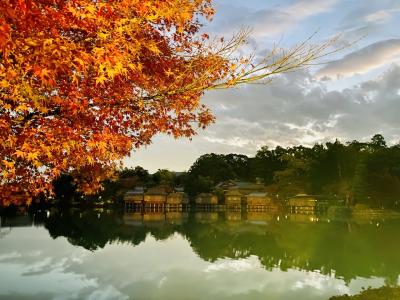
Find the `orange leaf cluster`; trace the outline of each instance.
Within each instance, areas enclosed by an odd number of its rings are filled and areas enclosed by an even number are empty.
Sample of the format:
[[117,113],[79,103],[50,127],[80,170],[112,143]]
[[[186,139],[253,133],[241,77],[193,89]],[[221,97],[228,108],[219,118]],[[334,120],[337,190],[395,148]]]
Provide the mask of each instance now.
[[150,143],[152,137],[159,132],[170,134],[176,137],[194,135],[196,126],[203,127],[213,121],[212,115],[199,101],[204,91],[226,75],[231,66],[227,60],[209,50],[203,41],[208,37],[197,35],[201,25],[198,20],[212,17],[213,9],[209,0],[95,0],[1,0],[0,5],[0,204],[27,202],[39,194],[51,195],[51,182],[63,173],[73,174],[81,190],[87,193],[96,193],[105,177],[110,176],[118,161],[129,154],[132,148]]

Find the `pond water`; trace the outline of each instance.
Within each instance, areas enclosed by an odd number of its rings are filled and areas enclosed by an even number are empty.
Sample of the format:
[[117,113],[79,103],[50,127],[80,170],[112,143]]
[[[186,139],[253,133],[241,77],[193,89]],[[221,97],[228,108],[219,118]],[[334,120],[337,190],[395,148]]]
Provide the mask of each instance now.
[[400,266],[399,252],[400,246],[400,220],[380,217],[359,216],[355,218],[330,219],[326,216],[277,214],[264,212],[217,212],[125,213],[108,210],[50,210],[21,215],[1,217],[0,246],[0,299],[238,299],[327,299],[335,295],[359,293],[363,288],[399,284]]

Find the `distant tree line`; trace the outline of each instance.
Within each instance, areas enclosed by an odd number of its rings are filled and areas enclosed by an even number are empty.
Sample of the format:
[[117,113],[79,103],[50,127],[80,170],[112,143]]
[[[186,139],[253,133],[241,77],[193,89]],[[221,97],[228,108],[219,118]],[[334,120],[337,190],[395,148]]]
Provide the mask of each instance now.
[[367,143],[355,141],[343,143],[338,140],[321,144],[316,144],[312,147],[298,146],[284,148],[279,146],[274,149],[264,146],[252,157],[236,154],[223,155],[219,154],[207,154],[200,157],[191,167],[186,175],[185,190],[190,194],[209,191],[219,182],[231,179],[247,181],[261,181],[268,186],[268,190],[285,198],[299,193],[335,195],[354,203],[362,203],[383,206],[391,206],[396,205],[400,195],[400,144],[388,147],[382,135],[377,134]]
[[[316,144],[312,147],[296,146],[286,148],[279,146],[273,149],[263,146],[253,158],[242,154],[205,154],[198,158],[187,172],[178,173],[163,169],[151,174],[142,167],[126,168],[118,172],[119,180],[115,182],[105,182],[105,191],[102,192],[105,197],[115,195],[126,186],[140,186],[149,187],[163,185],[174,187],[182,187],[191,197],[199,193],[212,191],[218,183],[229,180],[260,182],[266,185],[269,192],[276,195],[283,199],[300,193],[324,195],[334,195],[352,203],[362,203],[375,206],[395,206],[399,203],[400,187],[400,143],[389,147],[381,134],[375,134],[369,142],[354,141],[343,143],[338,140],[321,144]],[[64,193],[63,189],[70,188],[69,178],[64,176],[55,182],[56,192]]]

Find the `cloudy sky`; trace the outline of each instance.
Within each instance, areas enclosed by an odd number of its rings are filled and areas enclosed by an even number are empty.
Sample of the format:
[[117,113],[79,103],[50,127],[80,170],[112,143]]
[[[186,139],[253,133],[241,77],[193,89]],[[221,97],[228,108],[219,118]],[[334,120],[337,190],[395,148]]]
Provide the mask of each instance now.
[[126,167],[140,165],[153,172],[162,167],[176,171],[187,170],[200,155],[207,153],[241,153],[253,156],[262,145],[271,146],[309,145],[338,138],[343,141],[352,140],[367,140],[375,133],[382,133],[390,144],[400,142],[400,46],[400,1],[392,0],[213,0],[217,11],[213,21],[204,28],[215,35],[230,36],[241,28],[250,26],[253,32],[248,45],[261,53],[276,43],[283,47],[293,46],[319,31],[312,42],[322,42],[340,33],[340,37],[334,46],[338,48],[358,40],[355,44],[326,59],[320,66],[281,76],[268,85],[251,85],[229,90],[208,92],[202,99],[213,111],[217,119],[216,123],[201,132],[191,140],[177,140],[164,136],[157,136],[151,145],[132,153],[132,157],[125,160]]

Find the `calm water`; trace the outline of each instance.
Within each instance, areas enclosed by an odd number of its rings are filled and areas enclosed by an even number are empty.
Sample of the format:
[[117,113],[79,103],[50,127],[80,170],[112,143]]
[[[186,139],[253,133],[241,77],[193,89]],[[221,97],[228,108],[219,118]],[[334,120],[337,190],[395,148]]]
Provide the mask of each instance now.
[[263,213],[230,212],[208,213],[178,213],[126,214],[109,211],[54,211],[21,216],[1,218],[0,247],[0,299],[246,299],[328,299],[333,295],[358,293],[364,287],[376,287],[399,284],[400,266],[399,252],[400,246],[400,220],[392,219],[362,217],[338,220],[330,219],[326,216],[294,215],[278,215]]

